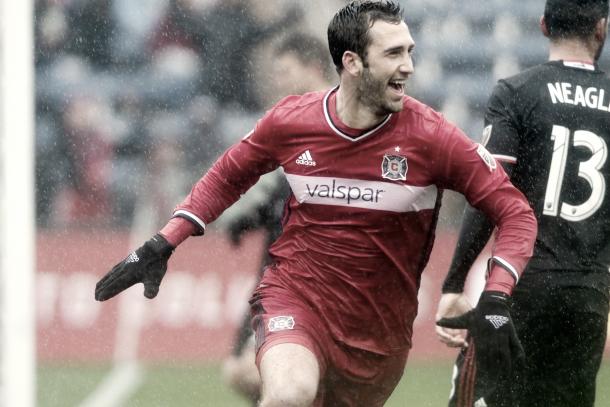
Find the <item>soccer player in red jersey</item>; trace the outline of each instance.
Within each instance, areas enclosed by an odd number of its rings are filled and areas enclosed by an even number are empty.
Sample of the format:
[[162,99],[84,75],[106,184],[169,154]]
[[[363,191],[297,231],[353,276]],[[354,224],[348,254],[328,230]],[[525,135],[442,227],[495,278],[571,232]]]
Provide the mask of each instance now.
[[272,259],[250,301],[256,339],[257,361],[262,381],[262,406],[382,406],[401,378],[411,344],[412,326],[417,313],[417,290],[432,247],[443,188],[458,191],[497,224],[498,232],[485,290],[474,321],[485,340],[481,344],[479,355],[509,355],[497,363],[500,370],[510,359],[519,342],[510,329],[494,329],[488,318],[510,320],[506,298],[532,253],[537,224],[528,203],[488,152],[432,109],[405,94],[406,81],[414,72],[411,54],[415,45],[398,4],[392,1],[353,1],[338,11],[328,26],[329,49],[340,78],[339,86],[326,91],[286,97],[268,111],[249,134],[223,154],[176,209],[172,220],[155,236],[113,268],[96,286],[96,300],[107,300],[135,283],[143,282],[145,297],[155,297],[172,251],[189,236],[204,234],[206,225],[214,220],[262,175],[281,166],[291,187],[281,234],[269,251]]

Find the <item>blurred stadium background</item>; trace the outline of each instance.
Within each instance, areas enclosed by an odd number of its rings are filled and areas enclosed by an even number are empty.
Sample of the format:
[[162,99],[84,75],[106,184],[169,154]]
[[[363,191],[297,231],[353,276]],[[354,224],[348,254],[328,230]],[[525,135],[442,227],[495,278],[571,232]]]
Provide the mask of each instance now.
[[[23,157],[7,157],[8,143],[13,102],[7,95],[10,83],[33,87],[35,171],[35,289],[31,299],[35,308],[35,392],[24,379],[13,392],[33,392],[31,399],[20,398],[42,407],[87,406],[244,406],[248,405],[222,382],[220,364],[229,351],[258,268],[262,236],[253,232],[238,249],[230,244],[223,225],[240,211],[239,205],[210,228],[205,238],[191,239],[177,250],[157,300],[145,301],[138,286],[104,305],[93,301],[93,284],[115,263],[164,224],[176,204],[211,163],[229,145],[243,136],[265,109],[278,100],[270,50],[278,40],[292,31],[306,31],[324,39],[329,18],[346,1],[336,0],[34,0],[29,22],[13,21],[3,1],[2,62],[3,182],[12,177],[29,186]],[[545,0],[403,0],[407,20],[417,45],[414,74],[407,92],[437,109],[468,132],[473,139],[479,139],[486,98],[496,80],[546,59],[546,44],[537,27]],[[447,194],[432,260],[422,281],[420,314],[416,322],[415,344],[405,376],[388,406],[443,406],[448,394],[453,352],[437,344],[433,328],[435,305],[453,248],[464,202],[458,195]],[[3,405],[7,405],[7,375],[19,368],[27,378],[29,361],[12,358],[7,346],[16,342],[27,352],[27,327],[9,343],[5,334],[12,320],[3,318]],[[12,225],[4,194],[2,232],[3,280],[29,267],[28,263],[8,263]],[[26,31],[33,31],[34,82],[28,85],[28,69],[17,72],[8,68],[16,47],[31,49]],[[598,380],[598,406],[610,405],[610,355],[609,351]],[[482,282],[480,272],[469,284],[473,297]],[[599,62],[603,70],[610,69],[609,49]],[[4,288],[2,306],[11,297]],[[245,199],[257,200],[256,190]],[[17,202],[27,215],[27,204]],[[20,316],[27,321],[27,307]],[[29,297],[21,296],[26,308]]]

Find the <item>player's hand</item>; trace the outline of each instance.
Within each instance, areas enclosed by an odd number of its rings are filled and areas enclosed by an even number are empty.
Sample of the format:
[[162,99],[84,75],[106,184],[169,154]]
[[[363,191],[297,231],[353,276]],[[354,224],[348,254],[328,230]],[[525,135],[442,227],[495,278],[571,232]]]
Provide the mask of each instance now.
[[[462,293],[447,293],[442,295],[438,305],[436,316],[437,321],[443,318],[449,318],[458,316],[464,314],[473,308],[466,296]],[[448,328],[436,325],[436,332],[438,339],[449,347],[467,347],[468,345],[466,338],[466,329],[456,329]]]
[[495,388],[498,378],[503,372],[509,372],[515,365],[524,363],[525,357],[524,351],[516,333],[509,311],[509,296],[501,292],[484,291],[481,296],[476,308],[460,316],[451,318],[441,318],[436,324],[442,327],[456,329],[468,329],[473,341],[478,372],[482,376],[491,384],[490,392]]
[[144,296],[148,298],[153,298],[157,295],[161,281],[164,276],[167,269],[168,260],[174,249],[161,234],[156,234],[142,246],[130,254],[122,261],[113,267],[111,271],[104,276],[96,285],[95,294],[95,299],[99,301],[104,301],[113,297],[117,294],[137,283],[144,283]]

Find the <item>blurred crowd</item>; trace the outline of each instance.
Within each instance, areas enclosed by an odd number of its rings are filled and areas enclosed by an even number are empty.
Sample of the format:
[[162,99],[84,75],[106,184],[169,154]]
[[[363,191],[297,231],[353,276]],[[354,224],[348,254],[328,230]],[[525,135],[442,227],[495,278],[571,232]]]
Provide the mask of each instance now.
[[35,0],[36,131],[37,221],[41,227],[92,226],[131,226],[137,217],[165,220],[190,187],[224,149],[247,133],[265,109],[284,96],[286,84],[277,80],[278,68],[270,56],[273,44],[290,33],[301,30],[324,40],[327,21],[345,1],[333,0]]
[[[273,56],[274,47],[293,32],[307,33],[326,43],[326,28],[331,16],[348,0],[35,0],[37,202],[38,226],[46,227],[101,226],[133,228],[138,219],[146,219],[153,229],[165,221],[193,184],[223,150],[246,134],[267,108],[287,94],[303,91],[290,88],[300,73],[296,67],[281,67]],[[482,130],[482,115],[488,95],[497,79],[546,60],[544,38],[538,33],[538,19],[543,10],[544,0],[488,0],[482,8],[480,0],[398,0],[405,6],[406,18],[417,45],[414,58],[416,73],[408,84],[408,93],[439,110],[478,141]],[[440,217],[448,223],[458,223],[463,202],[447,194],[443,206],[449,215]],[[602,67],[610,62],[605,55],[600,62]],[[330,83],[337,81],[331,72]]]

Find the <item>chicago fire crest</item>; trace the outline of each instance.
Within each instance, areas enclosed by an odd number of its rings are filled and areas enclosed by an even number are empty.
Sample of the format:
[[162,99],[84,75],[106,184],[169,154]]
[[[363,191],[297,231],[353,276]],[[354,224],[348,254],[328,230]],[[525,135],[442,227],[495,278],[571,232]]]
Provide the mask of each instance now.
[[408,168],[407,161],[406,157],[397,155],[391,155],[385,154],[383,158],[382,165],[382,177],[387,179],[394,180],[406,180],[406,175]]

